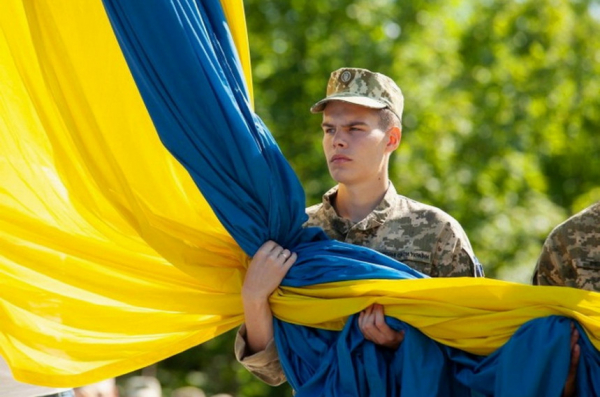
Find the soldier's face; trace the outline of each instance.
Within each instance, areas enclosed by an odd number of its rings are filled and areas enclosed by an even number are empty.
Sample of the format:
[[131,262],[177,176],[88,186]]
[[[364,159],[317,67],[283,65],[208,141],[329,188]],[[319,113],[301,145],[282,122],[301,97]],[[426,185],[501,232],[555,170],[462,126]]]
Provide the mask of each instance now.
[[331,101],[326,106],[323,112],[323,147],[329,170],[332,177],[336,182],[349,185],[367,183],[387,172],[387,160],[391,151],[389,144],[389,135],[380,128],[380,118],[378,110],[365,107],[341,101]]

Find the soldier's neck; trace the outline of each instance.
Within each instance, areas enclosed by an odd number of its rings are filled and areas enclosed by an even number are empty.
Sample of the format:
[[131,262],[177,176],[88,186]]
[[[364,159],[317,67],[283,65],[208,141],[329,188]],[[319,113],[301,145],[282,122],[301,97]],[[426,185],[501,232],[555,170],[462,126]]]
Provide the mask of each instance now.
[[370,214],[379,204],[383,198],[389,186],[389,179],[386,177],[374,181],[370,183],[358,185],[348,185],[340,183],[335,200],[334,207],[339,216],[354,222],[359,222]]

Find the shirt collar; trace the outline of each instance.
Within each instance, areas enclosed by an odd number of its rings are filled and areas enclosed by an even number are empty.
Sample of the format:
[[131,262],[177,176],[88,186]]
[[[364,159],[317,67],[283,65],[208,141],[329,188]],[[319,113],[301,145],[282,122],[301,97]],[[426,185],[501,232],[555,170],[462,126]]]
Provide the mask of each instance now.
[[395,205],[397,198],[397,193],[395,188],[391,182],[385,194],[375,209],[362,220],[358,222],[353,222],[338,215],[332,204],[338,192],[338,186],[333,187],[323,195],[323,208],[327,218],[331,220],[331,226],[341,234],[346,235],[349,231],[353,227],[359,230],[366,230],[379,227],[388,219]]

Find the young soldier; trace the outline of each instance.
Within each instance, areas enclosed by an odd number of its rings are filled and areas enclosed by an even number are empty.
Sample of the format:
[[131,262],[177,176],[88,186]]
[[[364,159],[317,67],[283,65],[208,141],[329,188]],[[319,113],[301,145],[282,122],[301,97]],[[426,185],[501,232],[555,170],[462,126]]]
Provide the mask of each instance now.
[[[434,277],[483,276],[482,269],[475,257],[465,232],[456,220],[438,208],[420,203],[398,194],[389,179],[388,172],[390,155],[398,148],[401,140],[401,122],[403,107],[403,96],[400,89],[389,77],[363,69],[343,68],[332,72],[327,88],[327,96],[310,108],[313,113],[323,113],[323,148],[330,174],[338,184],[323,196],[323,202],[307,209],[308,218],[306,226],[320,226],[333,239],[371,248],[398,260],[425,274]],[[240,329],[236,343],[236,357],[250,371],[267,383],[277,385],[285,381],[273,340],[272,315],[268,300],[296,259],[297,255],[269,240],[258,250],[248,268],[242,291],[246,324]],[[385,325],[383,306],[375,305],[360,313],[359,326],[367,340],[394,349],[399,346],[405,336]]]

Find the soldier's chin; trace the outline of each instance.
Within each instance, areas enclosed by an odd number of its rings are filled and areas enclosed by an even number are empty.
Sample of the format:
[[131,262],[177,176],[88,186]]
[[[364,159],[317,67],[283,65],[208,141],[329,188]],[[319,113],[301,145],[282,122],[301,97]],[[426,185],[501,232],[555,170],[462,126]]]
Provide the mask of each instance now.
[[330,170],[330,174],[333,180],[339,184],[351,184],[354,180],[354,179],[350,173],[342,170]]

